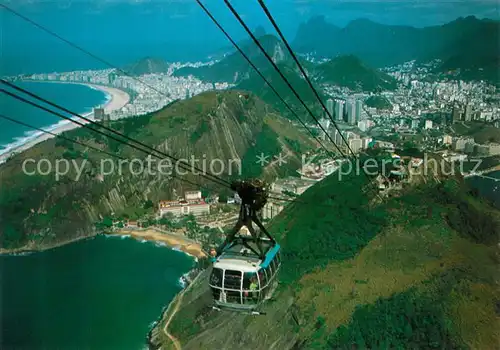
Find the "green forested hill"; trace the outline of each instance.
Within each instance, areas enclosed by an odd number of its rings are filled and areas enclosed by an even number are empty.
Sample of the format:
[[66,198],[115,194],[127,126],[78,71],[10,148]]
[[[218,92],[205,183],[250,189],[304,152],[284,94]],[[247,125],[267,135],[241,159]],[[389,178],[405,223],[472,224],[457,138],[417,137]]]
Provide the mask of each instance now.
[[[278,64],[279,69],[293,87],[297,93],[315,116],[323,114],[321,106],[313,92],[295,65],[287,64]],[[271,89],[258,74],[252,71],[246,80],[241,81],[236,88],[253,92],[275,108],[283,115],[296,122],[296,117],[286,107]],[[288,86],[277,72],[272,68],[262,69],[261,72],[272,85],[279,94],[302,120],[314,122],[303,105],[296,97]],[[315,83],[315,87],[325,102],[326,98],[319,86]]]
[[[211,297],[206,284],[207,272],[184,297],[184,301],[169,327],[170,332],[180,340],[184,349],[225,349],[236,348],[297,349],[410,348],[440,349],[444,348],[485,349],[496,348],[499,334],[498,328],[489,326],[498,322],[498,301],[500,297],[497,287],[499,254],[496,239],[500,233],[500,212],[470,193],[460,179],[450,178],[431,179],[406,191],[404,195],[382,204],[371,201],[365,177],[353,175],[339,180],[335,174],[306,191],[300,199],[310,205],[297,203],[287,208],[268,226],[282,245],[282,260],[281,285],[271,301],[263,309],[267,316],[258,317],[210,310]],[[168,345],[166,337],[161,344]],[[232,332],[227,332],[230,323]]]
[[[160,58],[147,57],[137,61],[124,67],[123,70],[129,75],[135,76],[139,76],[147,74],[160,73],[167,73],[169,68],[169,64],[164,60]],[[118,74],[122,74],[119,71]]]
[[397,86],[395,79],[386,74],[381,72],[376,69],[366,66],[360,59],[353,55],[340,56],[318,66],[317,71],[319,76],[319,80],[325,83],[333,84],[349,88],[353,90],[368,91],[372,92],[384,90],[394,90]]
[[[157,175],[159,161],[153,164],[151,174],[147,169],[146,154],[86,129],[80,128],[65,133],[65,136],[118,155],[126,161],[119,166],[119,160],[79,145],[57,139],[47,140],[26,151],[16,155],[0,166],[0,181],[3,187],[0,196],[0,248],[14,248],[37,249],[96,233],[95,223],[112,213],[115,217],[136,219],[149,215],[153,215],[159,200],[172,199],[174,188],[181,196],[185,190],[192,190],[194,186],[167,175]],[[223,165],[222,178],[238,177],[240,169],[247,171],[249,164],[255,164],[256,159],[250,159],[258,151],[268,152],[271,158],[285,148],[285,136],[302,145],[305,151],[314,147],[314,143],[288,123],[286,128],[279,128],[281,118],[272,108],[253,95],[242,91],[206,92],[191,99],[176,102],[156,113],[112,122],[111,127],[143,143],[191,164],[191,159],[195,159],[194,166],[209,173],[219,173]],[[75,167],[71,166],[69,172],[56,180],[54,172],[45,175],[25,175],[22,170],[23,161],[29,158],[38,159],[45,158],[54,165],[57,159],[66,159],[83,168],[81,177],[77,179]],[[201,185],[206,192],[229,194],[228,190],[198,175],[186,173],[184,179]],[[300,155],[293,149],[289,164],[296,169],[300,166]],[[174,175],[183,168],[175,168],[175,163],[167,158],[166,166],[172,165]],[[270,178],[278,176],[271,168],[264,169]],[[99,176],[102,162],[106,164],[102,169],[110,175]],[[269,133],[273,134],[273,145],[267,144]],[[239,160],[244,160],[242,166],[238,167]],[[256,145],[254,140],[264,140]],[[141,172],[141,162],[145,168]]]
[[365,99],[365,104],[369,107],[371,107],[379,109],[390,109],[392,108],[392,104],[390,102],[386,97],[374,95],[375,96],[370,96],[366,101]]
[[323,16],[311,17],[307,22],[300,25],[293,46],[298,52],[307,53],[313,52],[322,57],[327,57],[331,58],[340,55],[355,55],[365,62],[375,67],[389,66],[414,60],[425,62],[435,59],[440,59],[443,63],[438,67],[437,72],[443,72],[460,70],[459,78],[465,79],[488,80],[498,84],[498,60],[500,25],[499,20],[481,19],[472,16],[462,17],[445,24],[420,28],[398,25],[388,25],[377,23],[367,19],[357,19],[352,21],[345,27],[341,28],[327,22]]

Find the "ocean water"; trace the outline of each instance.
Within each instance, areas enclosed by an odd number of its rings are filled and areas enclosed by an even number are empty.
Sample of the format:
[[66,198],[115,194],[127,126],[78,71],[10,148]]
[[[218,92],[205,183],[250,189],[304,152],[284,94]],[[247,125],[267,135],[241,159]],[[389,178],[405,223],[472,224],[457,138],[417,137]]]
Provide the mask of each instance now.
[[0,334],[0,349],[68,349],[139,350],[145,348],[147,333],[160,315],[163,307],[168,304],[181,289],[179,278],[193,267],[194,260],[183,253],[157,246],[151,242],[142,243],[132,239],[99,236],[93,239],[74,243],[47,251],[18,256],[0,256],[0,307],[1,311]]
[[[77,113],[82,114],[91,112],[93,107],[107,103],[110,97],[103,92],[83,85],[35,82],[16,82],[15,84],[22,88],[42,97],[50,101]],[[0,104],[2,107],[2,114],[37,127],[43,128],[49,131],[61,123],[69,123],[56,116],[4,94],[0,95]],[[4,119],[0,118],[0,154],[41,133],[31,129]],[[31,101],[39,103],[35,99],[22,94],[11,88],[4,85],[3,88],[22,96]],[[45,107],[54,108],[40,102]],[[71,117],[69,114],[62,112],[63,115]]]
[[[491,179],[480,177],[472,177],[467,179],[467,181],[472,187],[477,188],[480,194],[494,203],[496,207],[500,209],[500,181],[495,181]],[[500,179],[500,171],[496,171],[485,175],[492,178]]]

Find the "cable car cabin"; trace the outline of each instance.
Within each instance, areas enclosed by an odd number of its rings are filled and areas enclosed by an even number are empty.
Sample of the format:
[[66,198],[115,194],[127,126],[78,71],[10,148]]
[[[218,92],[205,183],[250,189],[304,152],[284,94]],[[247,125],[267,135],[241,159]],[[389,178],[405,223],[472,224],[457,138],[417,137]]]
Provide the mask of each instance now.
[[215,304],[217,307],[229,309],[249,311],[258,307],[262,302],[270,297],[277,282],[277,275],[281,265],[280,252],[280,248],[279,244],[272,244],[268,241],[263,240],[261,244],[267,244],[268,248],[263,261],[242,244],[238,243],[234,244],[224,251],[214,263],[212,272],[209,283],[212,291]]

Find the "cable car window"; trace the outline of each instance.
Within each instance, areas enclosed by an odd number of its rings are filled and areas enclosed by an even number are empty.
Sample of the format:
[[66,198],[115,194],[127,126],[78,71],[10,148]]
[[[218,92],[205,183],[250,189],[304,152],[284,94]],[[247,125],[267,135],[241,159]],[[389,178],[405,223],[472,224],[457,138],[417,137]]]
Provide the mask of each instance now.
[[212,273],[210,279],[210,284],[217,287],[221,287],[222,285],[222,281],[223,273],[222,269],[218,268],[213,268]]
[[271,262],[272,267],[274,272],[276,273],[276,271],[278,267],[277,259],[275,255],[275,257]]
[[264,269],[262,267],[259,271],[260,287],[261,288],[263,288],[267,283],[267,281],[268,279]]
[[244,273],[243,285],[243,289],[245,290],[249,290],[250,289],[250,285],[253,279],[257,280],[257,277],[255,272],[252,272],[248,273]]
[[242,272],[240,271],[229,270],[225,270],[224,281],[224,288],[235,289],[240,290],[241,286],[241,284]]
[[265,285],[267,285],[271,279],[272,277],[272,272],[269,266],[265,268],[265,272],[267,276],[267,279]]
[[273,263],[273,262],[272,260],[269,264],[268,268],[271,274],[271,276],[274,275],[275,271],[275,267]]

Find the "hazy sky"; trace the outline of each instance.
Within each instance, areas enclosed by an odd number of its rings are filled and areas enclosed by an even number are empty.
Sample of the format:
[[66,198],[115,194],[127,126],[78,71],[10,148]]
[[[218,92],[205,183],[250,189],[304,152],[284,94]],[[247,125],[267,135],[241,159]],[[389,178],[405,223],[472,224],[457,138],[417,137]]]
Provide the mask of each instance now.
[[[187,57],[197,57],[197,53],[208,52],[215,47],[230,45],[194,0],[6,0],[0,0],[4,4],[29,17],[46,27],[118,64],[146,56],[160,56],[170,59],[181,59]],[[500,18],[497,1],[488,0],[474,1],[469,0],[455,1],[388,1],[304,0],[268,0],[266,3],[287,37],[292,41],[300,23],[316,15],[324,15],[328,21],[339,26],[344,26],[353,19],[367,18],[380,23],[418,26],[439,25],[463,16],[474,15],[481,18]],[[3,60],[0,73],[22,70],[63,69],[72,66],[86,66],[90,64],[77,52],[71,51],[63,44],[9,13],[3,7],[0,11],[0,19]],[[256,0],[233,0],[232,3],[252,28],[262,24],[269,33],[274,33]],[[221,0],[204,0],[206,5],[236,39],[246,38],[245,34]],[[55,60],[52,56],[59,55]]]

